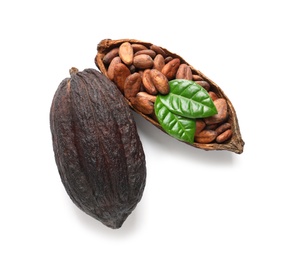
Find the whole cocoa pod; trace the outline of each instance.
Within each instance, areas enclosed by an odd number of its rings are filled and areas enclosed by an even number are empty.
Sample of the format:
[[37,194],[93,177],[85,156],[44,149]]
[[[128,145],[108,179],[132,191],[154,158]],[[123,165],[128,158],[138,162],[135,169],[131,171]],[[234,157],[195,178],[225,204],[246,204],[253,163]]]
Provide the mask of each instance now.
[[67,78],[62,81],[57,89],[52,102],[50,113],[50,125],[56,162],[62,182],[68,194],[74,203],[82,210],[89,215],[100,221],[105,225],[113,229],[121,227],[123,223],[135,208],[142,197],[146,179],[146,167],[145,156],[141,142],[138,135],[133,115],[124,98],[114,83],[95,69],[86,69],[81,72],[73,71],[71,78]]

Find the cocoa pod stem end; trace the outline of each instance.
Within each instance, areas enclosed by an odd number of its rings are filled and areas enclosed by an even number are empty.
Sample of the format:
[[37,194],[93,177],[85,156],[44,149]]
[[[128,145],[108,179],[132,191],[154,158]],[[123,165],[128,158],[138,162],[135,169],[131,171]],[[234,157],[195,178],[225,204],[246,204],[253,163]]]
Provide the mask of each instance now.
[[72,67],[69,71],[69,72],[71,76],[79,72],[79,71],[76,67]]

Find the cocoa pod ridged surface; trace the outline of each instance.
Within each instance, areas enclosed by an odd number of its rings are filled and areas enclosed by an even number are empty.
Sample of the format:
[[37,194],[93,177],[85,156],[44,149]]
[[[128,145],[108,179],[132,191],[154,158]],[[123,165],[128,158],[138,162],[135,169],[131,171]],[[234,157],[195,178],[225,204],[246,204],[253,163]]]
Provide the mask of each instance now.
[[84,71],[72,73],[71,78],[67,78],[62,81],[57,89],[52,102],[50,113],[50,124],[56,163],[63,184],[72,201],[82,210],[89,215],[100,221],[105,225],[111,228],[120,228],[142,198],[146,179],[146,167],[145,156],[141,142],[138,135],[132,112],[116,85],[95,69],[85,69]]
[[[195,141],[190,145],[205,150],[226,150],[240,154],[243,152],[244,142],[242,138],[235,109],[231,102],[222,89],[213,81],[191,65],[178,55],[169,51],[165,48],[158,46],[154,44],[133,39],[117,39],[119,40],[104,39],[97,44],[97,53],[95,57],[95,64],[103,74],[117,84],[120,91],[125,96],[130,107],[139,114],[158,128],[165,132],[156,117],[153,108],[155,96],[159,93],[163,95],[167,93],[167,85],[165,81],[169,81],[175,79],[182,79],[194,81],[206,90],[211,98],[215,102],[218,112],[218,114],[208,118],[202,119],[203,123],[203,129],[199,129],[200,133],[195,134]],[[127,82],[127,77],[137,73],[140,75],[140,87],[137,91],[135,83],[135,89],[127,89],[128,85],[121,82]],[[229,124],[228,129],[221,133],[222,125]],[[121,74],[124,75],[123,81],[116,80],[122,78]],[[124,73],[118,68],[122,66]],[[126,45],[126,51],[123,49]],[[163,77],[159,76],[163,73]],[[117,59],[119,64],[116,64]],[[114,79],[114,72],[116,75]]]

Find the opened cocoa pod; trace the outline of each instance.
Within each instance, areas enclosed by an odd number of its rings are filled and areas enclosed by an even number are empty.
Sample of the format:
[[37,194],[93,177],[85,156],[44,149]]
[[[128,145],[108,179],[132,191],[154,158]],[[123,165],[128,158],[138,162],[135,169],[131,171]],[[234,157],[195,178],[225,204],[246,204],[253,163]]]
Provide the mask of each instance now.
[[94,218],[100,221],[105,225],[113,229],[120,228],[142,198],[146,179],[146,164],[144,151],[137,130],[132,111],[118,89],[115,84],[98,71],[94,69],[86,69],[82,71],[72,68],[70,78],[66,78],[61,82],[56,91],[52,103],[50,113],[50,126],[56,163],[63,184],[71,200],[83,211]]
[[226,150],[239,154],[243,153],[244,142],[241,135],[237,116],[233,105],[222,89],[214,82],[180,56],[154,44],[133,39],[122,39],[116,40],[104,39],[97,46],[97,53],[95,57],[95,64],[103,74],[116,84],[131,108],[155,126],[171,136],[194,147],[209,151],[214,150]]

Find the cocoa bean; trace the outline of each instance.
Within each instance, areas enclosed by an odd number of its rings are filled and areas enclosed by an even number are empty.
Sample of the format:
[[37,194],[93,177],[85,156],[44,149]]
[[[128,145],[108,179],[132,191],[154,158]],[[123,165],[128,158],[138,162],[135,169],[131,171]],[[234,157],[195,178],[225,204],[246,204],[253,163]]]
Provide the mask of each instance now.
[[151,74],[151,70],[149,69],[145,69],[143,73],[142,78],[143,87],[145,88],[146,92],[147,92],[152,95],[156,95],[158,92],[158,91],[155,86],[152,80]]
[[132,43],[132,47],[134,52],[136,52],[142,50],[147,50],[148,48],[144,45],[142,44]]
[[158,46],[153,44],[153,45],[150,46],[150,49],[154,51],[156,52],[154,53],[160,54],[165,58],[166,57],[166,53],[165,52],[162,48]]
[[168,80],[170,80],[174,79],[175,76],[179,67],[180,63],[180,59],[178,58],[174,58],[174,59],[165,64],[165,65],[162,70],[161,72],[166,76]]
[[121,92],[124,93],[124,84],[127,77],[131,74],[130,71],[126,65],[122,63],[117,63],[114,67],[114,78],[113,80]]
[[193,74],[193,81],[203,81],[204,80],[201,76]]
[[194,81],[201,86],[207,91],[209,91],[211,86],[210,85],[208,82],[201,80],[203,81]]
[[218,97],[216,93],[212,91],[209,91],[208,93],[209,95],[213,101],[217,99]]
[[169,56],[165,57],[165,64],[166,64],[174,59],[173,58],[172,56]]
[[192,77],[192,72],[190,68],[187,64],[181,64],[178,69],[176,75],[176,79],[181,79],[192,80],[193,76]]
[[104,54],[103,60],[104,64],[109,65],[113,58],[115,58],[117,55],[118,57],[119,49],[120,48],[113,48],[113,49],[109,51],[105,56]]
[[224,123],[215,129],[215,130],[217,133],[219,135],[227,130],[231,128],[231,124],[227,122],[225,123]]
[[206,126],[205,122],[201,119],[196,119],[196,127],[195,136],[197,136],[205,127]]
[[164,58],[161,54],[157,54],[153,61],[153,68],[158,70],[161,71],[165,64],[165,62]]
[[130,65],[133,63],[133,49],[130,43],[129,42],[125,42],[121,44],[119,48],[119,55],[121,59],[125,64],[129,66]]
[[228,116],[228,112],[226,100],[223,98],[219,98],[213,101],[218,113],[212,116],[208,117],[204,119],[205,123],[209,125],[214,124],[221,123],[226,120]]
[[134,66],[139,69],[148,69],[153,67],[153,60],[149,55],[145,54],[139,54],[141,55],[134,56],[133,61]]
[[229,129],[225,131],[216,137],[216,142],[219,143],[223,143],[231,138],[232,134],[232,131],[233,130]]
[[215,124],[210,124],[206,125],[205,129],[210,130],[216,130],[219,124],[217,123]]
[[137,96],[145,97],[146,98],[150,101],[154,103],[155,102],[157,97],[155,95],[151,95],[144,91],[141,91],[137,93]]
[[114,72],[115,66],[117,63],[121,63],[121,60],[119,56],[115,57],[114,57],[110,63],[108,67],[107,74],[109,79],[112,80],[114,79]]
[[153,83],[153,84],[159,93],[164,95],[168,94],[170,90],[170,86],[169,85],[168,80],[164,74],[158,70],[156,69],[151,69],[150,72],[151,79]]
[[148,49],[144,49],[146,50],[142,50],[135,52],[134,56],[140,55],[141,54],[145,54],[149,55],[152,59],[154,59],[156,55],[155,51]]
[[141,82],[141,77],[139,73],[135,72],[127,77],[124,84],[124,96],[129,99],[131,97],[135,97],[140,90]]
[[217,135],[216,131],[212,130],[202,130],[199,134],[195,136],[195,141],[199,143],[205,144],[213,142],[216,139]]
[[154,111],[154,103],[152,102],[146,97],[138,95],[139,96],[133,97],[132,97],[129,99],[133,107],[144,114],[148,115],[153,113]]

